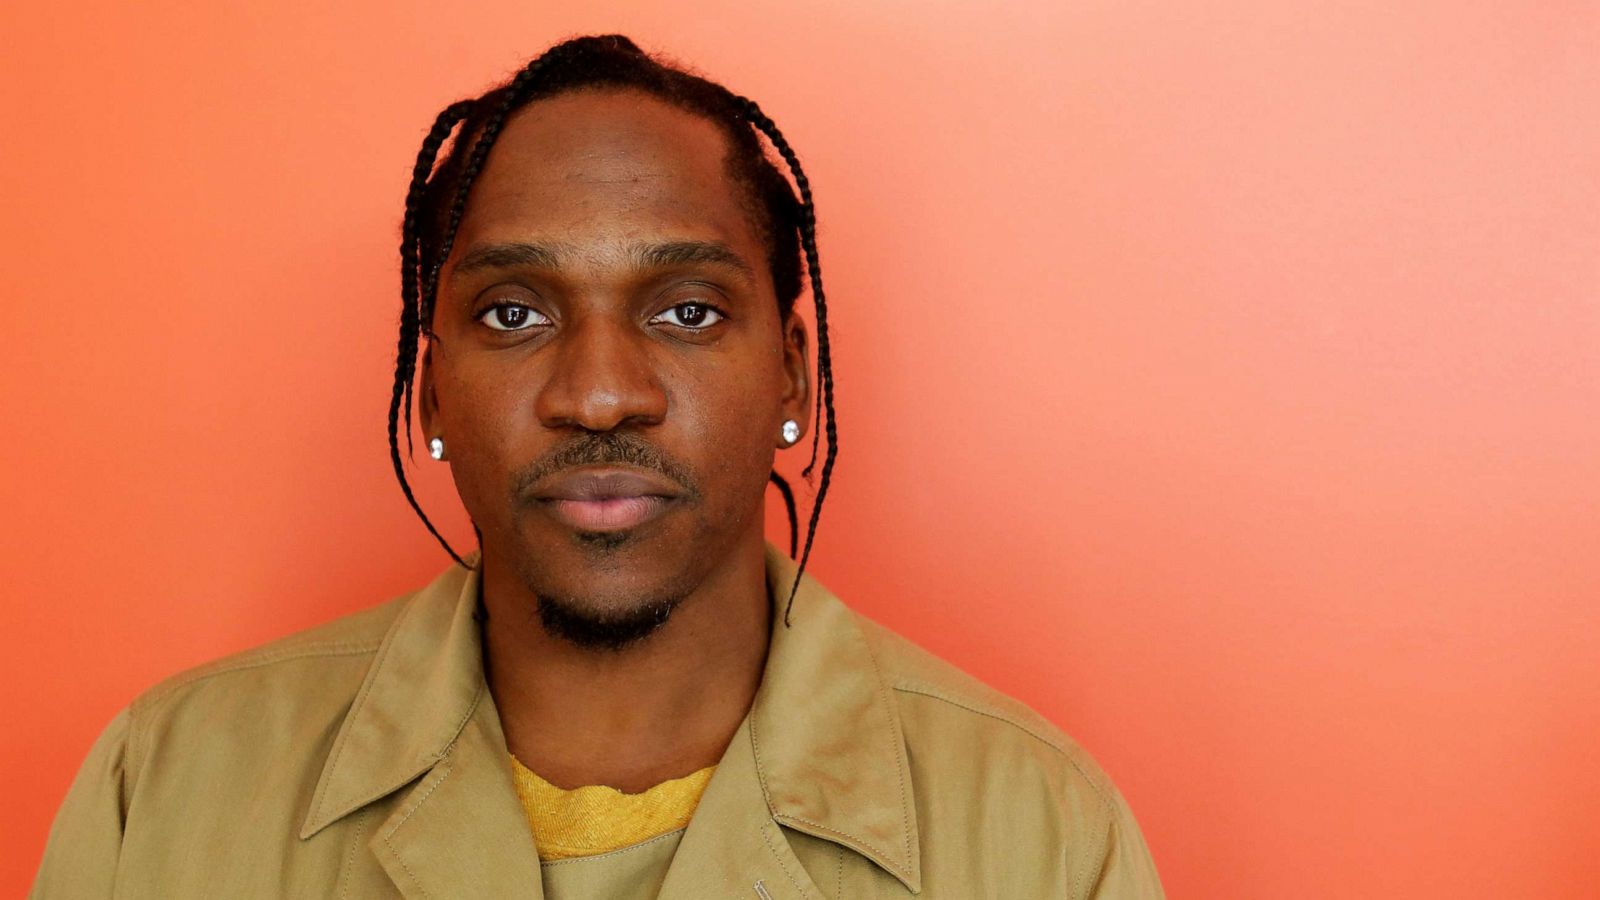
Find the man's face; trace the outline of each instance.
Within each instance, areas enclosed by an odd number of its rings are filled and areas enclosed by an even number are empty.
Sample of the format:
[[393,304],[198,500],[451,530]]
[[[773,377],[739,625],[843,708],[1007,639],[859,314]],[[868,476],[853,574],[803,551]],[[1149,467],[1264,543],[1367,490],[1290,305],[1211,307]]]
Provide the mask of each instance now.
[[641,635],[740,547],[760,546],[764,492],[784,419],[807,423],[806,340],[798,318],[780,321],[763,241],[749,215],[743,191],[726,173],[727,140],[715,124],[637,91],[574,92],[532,103],[510,117],[472,191],[440,284],[420,390],[423,433],[443,438],[457,489],[482,538],[487,579],[498,571],[513,575],[562,618]]

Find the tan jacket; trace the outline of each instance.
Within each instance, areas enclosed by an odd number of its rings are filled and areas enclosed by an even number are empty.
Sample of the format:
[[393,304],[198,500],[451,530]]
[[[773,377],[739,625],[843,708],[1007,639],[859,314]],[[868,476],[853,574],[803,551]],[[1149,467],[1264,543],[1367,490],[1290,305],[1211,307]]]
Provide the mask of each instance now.
[[[246,898],[271,897],[544,898],[550,863],[541,864],[513,788],[500,720],[482,673],[475,612],[478,573],[453,566],[422,591],[173,677],[137,698],[113,720],[90,752],[55,821],[32,896],[44,898]],[[1041,716],[850,610],[807,574],[796,600],[789,629],[776,617],[764,677],[751,709],[723,756],[692,820],[653,882],[626,893],[669,900],[824,898],[1160,898],[1163,891],[1129,807],[1090,756]],[[774,596],[786,599],[796,564],[769,543],[766,562]],[[649,855],[614,853],[622,863]]]

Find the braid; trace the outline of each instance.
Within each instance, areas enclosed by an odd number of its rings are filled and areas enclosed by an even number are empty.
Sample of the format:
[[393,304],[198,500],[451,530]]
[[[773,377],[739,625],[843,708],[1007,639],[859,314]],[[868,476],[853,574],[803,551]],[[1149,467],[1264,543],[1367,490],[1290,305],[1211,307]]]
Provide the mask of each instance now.
[[419,210],[423,193],[440,149],[454,128],[473,108],[472,101],[461,101],[450,105],[438,115],[419,152],[406,198],[401,247],[402,307],[394,385],[388,415],[388,437],[393,465],[405,497],[431,533],[458,564],[467,565],[440,534],[420,507],[406,477],[398,440],[398,426],[403,408],[406,425],[407,455],[413,451],[411,428],[412,390],[420,335],[424,321],[419,310],[420,250]]
[[[833,384],[825,298],[815,237],[815,209],[809,183],[798,158],[773,121],[763,113],[754,101],[742,98],[744,116],[765,135],[787,164],[799,189],[801,202],[799,228],[801,246],[806,257],[817,322],[818,372],[822,388],[818,400],[818,419],[822,421],[827,431],[827,453],[811,514],[804,548],[785,610],[785,625],[789,625],[789,615],[812,545],[815,532],[837,454],[836,420],[833,399]],[[815,464],[818,434],[814,432],[811,462],[801,474],[808,476]],[[826,419],[820,415],[825,406]]]
[[389,435],[393,462],[403,493],[428,530],[458,564],[471,569],[439,533],[419,504],[405,476],[397,439],[397,424],[402,404],[406,415],[408,452],[411,448],[410,420],[412,387],[420,334],[431,333],[430,323],[436,300],[440,268],[450,252],[466,205],[467,194],[518,96],[524,92],[546,60],[563,48],[555,48],[526,65],[482,128],[456,192],[445,232],[425,277],[423,273],[421,208],[438,151],[456,124],[476,110],[477,101],[462,101],[451,105],[439,115],[419,154],[407,198],[402,240],[402,318],[396,379],[389,417]]
[[567,55],[581,55],[582,46],[568,43],[556,46],[527,64],[514,78],[496,107],[482,126],[460,178],[431,270],[424,285],[422,311],[424,321],[430,321],[438,286],[440,270],[451,252],[460,223],[464,215],[470,189],[481,169],[508,116],[523,95],[528,92],[538,74],[552,59]]
[[402,317],[411,316],[411,321],[402,321],[402,337],[410,336],[410,347],[401,346],[405,369],[403,407],[406,422],[407,456],[413,455],[412,433],[409,426],[412,407],[413,377],[419,336],[428,330],[419,309],[421,240],[420,227],[421,203],[439,150],[456,125],[473,111],[477,103],[469,100],[453,103],[441,112],[425,140],[413,172],[411,185],[406,197],[402,247]]

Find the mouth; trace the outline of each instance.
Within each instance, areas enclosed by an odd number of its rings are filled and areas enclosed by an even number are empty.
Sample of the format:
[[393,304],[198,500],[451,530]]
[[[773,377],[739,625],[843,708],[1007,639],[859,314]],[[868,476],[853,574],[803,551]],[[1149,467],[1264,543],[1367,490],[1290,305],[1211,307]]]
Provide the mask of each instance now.
[[637,527],[663,515],[682,495],[677,487],[654,473],[628,469],[580,469],[562,472],[537,487],[533,495],[539,506],[572,530],[587,532],[614,532]]
[[556,518],[575,530],[591,532],[617,531],[639,526],[659,516],[671,504],[668,498],[657,496],[631,496],[588,500],[556,500],[544,501],[546,506]]

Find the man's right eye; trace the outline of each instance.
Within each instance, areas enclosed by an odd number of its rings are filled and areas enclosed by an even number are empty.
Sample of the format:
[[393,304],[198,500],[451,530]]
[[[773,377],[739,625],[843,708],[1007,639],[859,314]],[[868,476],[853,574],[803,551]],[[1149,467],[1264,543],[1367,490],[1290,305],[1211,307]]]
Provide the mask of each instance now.
[[499,331],[509,331],[524,330],[532,326],[550,324],[549,319],[532,308],[515,304],[502,304],[490,308],[480,315],[479,319],[490,328]]

